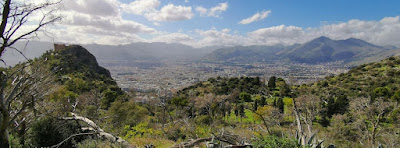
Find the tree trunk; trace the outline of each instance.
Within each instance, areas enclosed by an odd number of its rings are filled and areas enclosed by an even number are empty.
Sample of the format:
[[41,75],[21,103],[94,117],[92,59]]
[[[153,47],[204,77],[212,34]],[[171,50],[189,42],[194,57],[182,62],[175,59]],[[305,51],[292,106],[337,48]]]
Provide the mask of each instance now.
[[8,132],[5,128],[5,130],[0,131],[0,147],[3,148],[7,148],[11,147],[9,145]]
[[306,145],[306,139],[304,135],[303,130],[301,123],[300,115],[298,114],[300,114],[297,109],[296,102],[294,98],[292,98],[293,102],[293,108],[295,115],[297,126],[298,136],[300,137],[298,137],[301,142],[301,145],[304,146]]
[[[9,148],[9,144],[8,137],[9,139],[8,130],[9,118],[9,114],[6,110],[6,107],[4,107],[3,102],[1,102],[0,107],[0,116],[1,114],[0,121],[0,148]],[[3,99],[3,97],[0,98]],[[1,101],[3,101],[2,99]]]

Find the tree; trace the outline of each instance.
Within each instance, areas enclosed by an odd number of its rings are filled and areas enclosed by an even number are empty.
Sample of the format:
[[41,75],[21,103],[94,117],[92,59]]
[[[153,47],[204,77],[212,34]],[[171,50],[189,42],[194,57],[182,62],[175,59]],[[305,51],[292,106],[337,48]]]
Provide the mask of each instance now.
[[[30,0],[17,1],[7,0],[2,0],[2,6],[1,14],[2,18],[0,26],[1,40],[2,40],[0,50],[0,60],[5,52],[8,48],[10,48],[22,53],[19,49],[12,47],[15,43],[21,40],[27,40],[35,37],[39,31],[43,31],[43,28],[61,19],[61,16],[57,15],[56,11],[59,9],[58,6],[61,1],[59,0],[46,1],[41,3],[36,1]],[[31,29],[32,23],[36,25]],[[33,20],[37,18],[40,20]]]
[[279,125],[279,123],[282,117],[282,115],[279,110],[271,106],[267,106],[269,105],[258,108],[256,111],[252,112],[258,116],[255,116],[255,120],[262,120],[265,127],[268,133],[271,134],[270,127],[274,125]]
[[[374,101],[369,101],[372,99],[366,98],[357,98],[353,100],[352,100],[350,104],[351,113],[355,116],[357,120],[356,119],[355,124],[358,124],[359,136],[360,137],[367,137],[361,140],[367,139],[369,143],[373,147],[375,147],[376,138],[379,134],[380,128],[381,130],[382,123],[385,119],[388,116],[392,113],[392,109],[394,105],[395,104],[391,102],[387,102],[380,98],[374,99]],[[362,143],[362,141],[359,142]],[[367,121],[369,122],[364,122]]]
[[273,76],[271,78],[270,76],[268,83],[268,87],[270,90],[275,89],[276,85],[276,78],[277,77]]
[[289,85],[284,82],[286,81],[282,81],[278,84],[280,84],[279,87],[279,92],[281,97],[290,96],[290,94],[291,90]]
[[[31,1],[26,0],[22,1],[2,0],[1,18],[0,31],[1,35],[0,48],[0,60],[5,62],[2,60],[4,52],[8,49],[13,49],[22,54],[21,50],[14,47],[15,43],[21,40],[28,40],[35,37],[39,31],[43,31],[43,28],[61,19],[61,17],[56,14],[60,1],[59,0],[51,2],[52,1],[40,2],[31,0]],[[11,126],[19,123],[14,123],[23,113],[27,113],[29,106],[34,107],[37,100],[42,98],[44,94],[38,84],[46,82],[41,74],[42,73],[36,73],[40,68],[35,68],[30,65],[26,65],[21,67],[13,73],[8,73],[1,69],[0,104],[0,111],[1,115],[0,122],[0,147],[9,147],[8,136],[8,131]],[[28,70],[32,68],[36,70]],[[40,20],[33,20],[38,18]]]
[[[313,95],[303,95],[296,98],[293,98],[293,108],[295,115],[297,127],[297,132],[299,136],[298,140],[302,143],[300,144],[304,146],[306,145],[307,138],[311,138],[315,134],[313,130],[313,122],[318,114],[320,113],[320,109],[319,99],[317,96]],[[308,132],[306,135],[304,128],[306,128]],[[317,143],[318,140],[314,139],[314,143]]]
[[259,105],[258,101],[259,102],[260,101],[256,99],[254,100],[253,111],[256,111],[258,109]]
[[260,106],[264,106],[267,105],[266,99],[263,95],[263,97],[261,97],[260,104]]
[[[196,100],[195,105],[198,110],[202,110],[206,111],[209,117],[212,121],[213,122],[217,120],[215,119],[220,119],[216,117],[218,117],[217,111],[221,109],[218,109],[219,105],[219,104],[224,103],[224,101],[227,96],[216,96],[215,94],[209,93],[210,94],[206,94],[203,96],[197,97]],[[211,126],[213,126],[212,124]]]
[[372,98],[373,99],[381,97],[386,99],[386,98],[390,97],[390,93],[388,88],[384,87],[377,87],[379,88],[375,88],[371,96]]
[[239,97],[241,101],[246,102],[251,102],[252,101],[251,96],[251,95],[245,92],[241,92],[243,93],[240,93]]
[[242,119],[245,115],[245,109],[243,104],[240,104],[239,107],[239,114],[241,118],[241,121],[242,123]]
[[282,114],[284,111],[284,103],[282,98],[279,98],[276,103],[277,107]]
[[396,102],[400,102],[400,90],[399,90],[394,93],[394,94],[391,98],[392,100]]
[[0,136],[0,147],[8,147],[8,130],[13,129],[19,128],[22,122],[25,125],[29,125],[40,112],[36,107],[42,106],[39,101],[44,99],[47,94],[52,91],[52,85],[55,79],[49,75],[50,73],[46,67],[42,67],[40,63],[30,63],[18,65],[11,69],[1,69],[0,72]]

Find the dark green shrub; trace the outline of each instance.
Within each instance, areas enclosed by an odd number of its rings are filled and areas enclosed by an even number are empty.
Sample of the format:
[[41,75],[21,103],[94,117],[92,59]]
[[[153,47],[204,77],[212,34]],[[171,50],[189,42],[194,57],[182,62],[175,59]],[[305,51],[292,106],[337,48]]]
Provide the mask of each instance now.
[[[59,143],[70,136],[74,134],[80,133],[80,130],[79,132],[80,126],[74,121],[70,121],[60,120],[53,118],[49,117],[45,117],[45,118],[39,120],[34,123],[31,128],[28,132],[27,146],[30,147],[49,147],[55,145]],[[62,145],[59,147],[66,147],[64,148],[73,147],[78,142],[82,141],[85,138],[77,136],[67,141]]]

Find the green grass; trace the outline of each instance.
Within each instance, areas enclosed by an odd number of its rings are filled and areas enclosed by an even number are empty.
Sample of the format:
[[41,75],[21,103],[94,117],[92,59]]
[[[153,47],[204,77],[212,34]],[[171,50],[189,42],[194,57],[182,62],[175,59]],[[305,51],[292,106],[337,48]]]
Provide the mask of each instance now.
[[[241,123],[239,122],[246,123],[254,123],[254,119],[255,115],[254,114],[251,110],[247,109],[245,109],[245,117],[242,118],[242,122],[240,116],[235,116],[234,112],[231,112],[231,113],[228,118],[228,122],[231,123]],[[256,124],[261,123],[261,121],[255,121]]]

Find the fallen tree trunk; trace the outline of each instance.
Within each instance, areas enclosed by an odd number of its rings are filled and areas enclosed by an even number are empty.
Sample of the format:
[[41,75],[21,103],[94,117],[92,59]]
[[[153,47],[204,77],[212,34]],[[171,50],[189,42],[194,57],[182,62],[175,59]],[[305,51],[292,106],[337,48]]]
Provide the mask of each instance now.
[[171,148],[180,148],[184,147],[184,148],[188,147],[192,147],[199,144],[207,141],[211,141],[212,139],[212,137],[207,137],[209,138],[201,138],[193,140],[189,142],[186,142],[172,146]]
[[[83,127],[82,130],[91,132],[91,134],[96,135],[100,138],[102,138],[108,140],[112,142],[121,144],[127,147],[135,147],[131,145],[126,141],[120,137],[112,135],[112,134],[106,132],[98,126],[91,120],[85,117],[80,116],[74,113],[71,113],[72,117],[65,117],[60,119],[63,120],[76,120],[81,121],[89,125],[91,127]],[[61,143],[57,144],[59,146],[64,142],[70,138],[69,136],[69,138],[65,140]],[[81,135],[79,134],[78,134],[76,135]]]
[[201,138],[195,139],[188,142],[184,142],[179,144],[177,144],[169,148],[186,148],[193,147],[200,144],[204,142],[208,142],[219,141],[230,145],[225,146],[225,148],[244,148],[248,147],[252,148],[253,146],[249,144],[239,144],[239,142],[236,135],[231,135],[228,133],[222,131],[220,135],[215,136],[211,137]]

